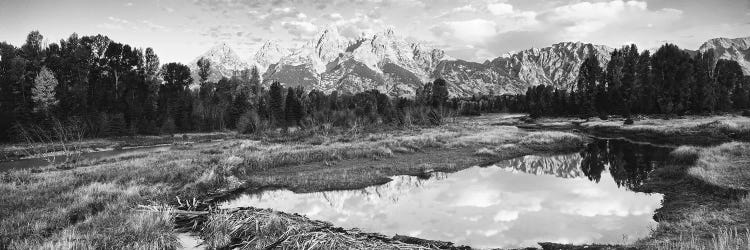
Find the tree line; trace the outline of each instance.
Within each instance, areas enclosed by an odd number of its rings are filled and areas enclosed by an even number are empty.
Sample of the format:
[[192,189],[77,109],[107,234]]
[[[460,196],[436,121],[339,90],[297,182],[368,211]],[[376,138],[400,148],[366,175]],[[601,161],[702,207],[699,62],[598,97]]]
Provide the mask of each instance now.
[[416,99],[392,98],[376,90],[353,94],[335,92],[328,94],[315,90],[307,91],[301,88],[284,87],[278,82],[262,87],[257,68],[246,69],[215,82],[208,81],[212,62],[203,58],[198,61],[197,78],[194,82],[189,66],[178,63],[162,64],[152,48],[143,49],[116,42],[103,35],[83,36],[73,35],[56,43],[45,44],[43,36],[37,30],[29,33],[24,44],[20,48],[4,42],[0,43],[0,141],[14,140],[25,126],[48,126],[58,120],[78,124],[86,129],[86,136],[93,137],[235,130],[246,134],[269,129],[292,127],[310,127],[324,125],[347,127],[377,124],[389,124],[394,126],[439,124],[449,109],[447,83],[440,79],[422,86]]
[[714,51],[698,52],[692,55],[672,44],[665,44],[652,55],[647,51],[639,52],[635,45],[625,46],[612,52],[611,59],[603,69],[595,56],[588,57],[581,65],[575,88],[570,92],[543,85],[530,87],[524,95],[516,97],[518,107],[534,116],[569,115],[576,115],[586,118],[594,116],[619,115],[626,117],[636,114],[671,114],[678,115],[736,111],[750,108],[750,77],[744,76],[741,66],[735,61],[714,58]]

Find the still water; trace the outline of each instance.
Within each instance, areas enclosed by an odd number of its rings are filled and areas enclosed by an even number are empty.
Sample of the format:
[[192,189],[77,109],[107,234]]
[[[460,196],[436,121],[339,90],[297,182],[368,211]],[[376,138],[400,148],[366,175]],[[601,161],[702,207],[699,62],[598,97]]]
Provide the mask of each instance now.
[[643,182],[649,172],[663,161],[669,149],[612,140],[597,140],[580,153],[552,156],[532,155],[501,162],[488,167],[474,167],[455,173],[434,173],[430,177],[396,176],[389,183],[357,190],[296,193],[286,190],[277,190],[245,195],[222,204],[223,208],[252,206],[302,214],[314,219],[329,221],[338,226],[391,235],[398,234],[430,239],[444,240],[479,248],[500,247],[535,247],[537,242],[551,241],[561,243],[629,243],[646,236],[656,223],[652,218],[654,211],[661,206],[662,195],[639,193],[630,190]]

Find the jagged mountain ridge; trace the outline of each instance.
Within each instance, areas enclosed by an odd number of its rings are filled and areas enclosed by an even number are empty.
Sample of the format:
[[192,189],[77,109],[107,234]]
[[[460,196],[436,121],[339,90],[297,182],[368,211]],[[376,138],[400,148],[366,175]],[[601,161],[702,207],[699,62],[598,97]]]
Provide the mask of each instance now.
[[264,75],[264,83],[269,84],[273,81],[278,81],[290,85],[301,85],[309,89],[316,89],[326,92],[339,91],[353,93],[374,89],[396,96],[404,96],[414,95],[416,88],[424,82],[429,80],[432,72],[439,62],[448,59],[444,51],[430,48],[418,43],[408,41],[400,37],[391,29],[371,35],[365,35],[353,40],[349,40],[340,35],[335,27],[329,27],[321,32],[311,41],[289,55],[281,59],[277,64],[271,65]]
[[737,38],[733,39],[725,38],[720,38],[712,39],[704,43],[699,49],[699,51],[704,52],[713,49],[716,60],[723,59],[737,61],[742,68],[745,75],[750,75],[750,37],[744,37],[742,38]]
[[[316,89],[329,93],[335,90],[342,92],[353,93],[374,89],[395,96],[413,96],[417,88],[425,82],[441,77],[448,81],[450,96],[468,96],[476,94],[512,94],[523,93],[529,87],[543,84],[569,90],[574,87],[580,65],[590,55],[596,55],[602,67],[606,67],[613,49],[607,46],[576,42],[564,42],[541,48],[533,48],[479,63],[449,58],[443,51],[401,38],[391,29],[371,35],[363,35],[355,39],[347,39],[340,35],[335,27],[329,27],[299,48],[293,50],[283,49],[274,41],[266,41],[252,57],[251,63],[241,64],[239,58],[229,48],[213,49],[205,54],[217,61],[216,77],[212,72],[212,81],[219,75],[231,77],[231,70],[251,65],[258,66],[266,86],[273,81],[279,81],[288,86],[302,86],[306,89]],[[709,40],[701,47],[700,51],[714,50],[718,58],[734,60],[739,62],[746,74],[750,74],[750,37],[733,39],[721,38]]]

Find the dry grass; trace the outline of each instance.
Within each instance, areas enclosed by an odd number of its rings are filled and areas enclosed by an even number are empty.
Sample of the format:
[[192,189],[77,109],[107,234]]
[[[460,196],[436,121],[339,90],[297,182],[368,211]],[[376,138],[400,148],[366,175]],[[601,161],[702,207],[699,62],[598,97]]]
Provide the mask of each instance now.
[[671,153],[671,165],[657,169],[652,175],[651,185],[656,185],[656,191],[665,193],[664,205],[655,216],[660,223],[652,234],[652,238],[646,240],[644,246],[659,249],[749,249],[750,239],[750,198],[746,195],[750,188],[750,144],[746,143],[731,142],[712,147],[681,146]]
[[693,233],[684,235],[681,235],[674,241],[660,243],[650,247],[651,248],[662,250],[745,250],[750,249],[750,229],[741,230],[734,228],[730,229],[726,228],[721,228],[716,232],[712,233],[709,239],[706,239],[698,237]]
[[746,190],[750,190],[750,143],[746,143],[732,142],[713,147],[702,149],[697,154],[698,156],[693,167],[689,168],[688,174],[698,179],[711,185],[729,189]]
[[693,144],[708,145],[737,140],[750,141],[750,118],[746,117],[730,115],[722,116],[689,116],[673,119],[649,119],[651,118],[637,120],[633,125],[623,125],[623,120],[619,119],[602,120],[594,119],[588,122],[581,123],[582,126],[595,132],[602,131],[606,134],[619,134],[627,137],[628,136],[643,140],[651,140],[675,144]]
[[283,213],[269,210],[249,208],[245,210],[233,211],[224,211],[216,213],[210,215],[202,230],[202,236],[207,247],[214,249],[220,248],[235,247],[242,249],[348,249],[431,249],[427,247],[399,242],[380,235],[360,233],[356,231],[342,229],[333,227],[330,223],[319,221],[311,220],[303,216]]

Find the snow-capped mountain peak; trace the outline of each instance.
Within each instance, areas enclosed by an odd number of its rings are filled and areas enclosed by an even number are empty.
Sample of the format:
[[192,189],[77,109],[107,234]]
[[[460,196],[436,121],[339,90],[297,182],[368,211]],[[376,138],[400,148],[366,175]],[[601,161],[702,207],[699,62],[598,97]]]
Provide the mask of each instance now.
[[213,46],[207,51],[193,60],[189,65],[190,68],[193,75],[194,82],[199,82],[198,73],[198,69],[197,62],[202,58],[209,60],[211,65],[211,73],[209,77],[209,81],[217,82],[219,80],[223,77],[228,77],[233,76],[234,72],[250,68],[249,64],[241,59],[228,43],[222,42]]
[[279,41],[275,40],[267,40],[261,46],[254,54],[251,59],[256,63],[259,68],[260,72],[264,72],[270,65],[278,62],[285,56],[286,56],[290,53],[288,49],[282,48]]

